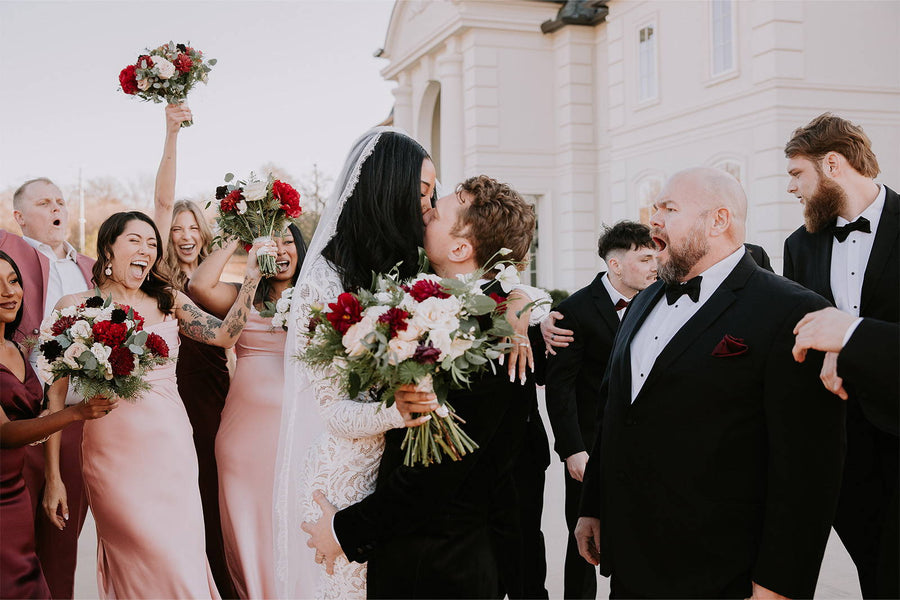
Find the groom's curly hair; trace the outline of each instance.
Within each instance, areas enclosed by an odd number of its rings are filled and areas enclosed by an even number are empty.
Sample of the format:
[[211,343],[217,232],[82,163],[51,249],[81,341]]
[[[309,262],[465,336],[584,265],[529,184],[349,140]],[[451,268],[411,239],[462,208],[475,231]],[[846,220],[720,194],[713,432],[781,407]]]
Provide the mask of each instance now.
[[[527,263],[536,223],[534,207],[528,203],[511,187],[485,175],[479,175],[468,179],[458,186],[457,195],[464,191],[472,196],[472,202],[466,202],[459,212],[456,223],[450,233],[468,238],[474,245],[476,262],[488,271],[497,261],[511,261],[523,269]],[[503,247],[512,251],[506,256],[497,255]]]

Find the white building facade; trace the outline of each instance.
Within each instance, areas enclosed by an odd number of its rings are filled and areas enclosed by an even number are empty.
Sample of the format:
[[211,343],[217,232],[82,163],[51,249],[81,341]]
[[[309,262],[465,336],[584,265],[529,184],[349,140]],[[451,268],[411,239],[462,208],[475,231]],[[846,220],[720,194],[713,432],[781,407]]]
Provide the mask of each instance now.
[[[621,219],[648,220],[650,204],[667,177],[686,167],[705,165],[722,167],[740,178],[750,198],[748,241],[763,245],[780,271],[783,239],[802,222],[800,202],[786,192],[784,145],[793,130],[829,110],[863,126],[872,141],[883,172],[877,179],[896,189],[900,186],[900,2],[875,0],[838,3],[819,0],[617,0],[567,3],[536,0],[399,0],[395,5],[381,56],[390,61],[381,74],[396,83],[394,123],[418,138],[433,155],[441,181],[449,186],[480,172],[510,183],[537,206],[538,230],[532,281],[544,287],[574,290],[588,283],[603,263],[596,254],[596,240],[601,227]],[[568,24],[560,8],[581,10],[581,24]]]

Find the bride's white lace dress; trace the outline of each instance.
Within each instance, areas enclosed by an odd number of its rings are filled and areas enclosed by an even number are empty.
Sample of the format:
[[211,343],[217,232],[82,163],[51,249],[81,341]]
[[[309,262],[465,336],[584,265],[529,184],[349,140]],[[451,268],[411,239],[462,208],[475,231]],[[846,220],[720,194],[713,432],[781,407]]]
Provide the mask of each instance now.
[[[311,491],[322,490],[331,502],[340,509],[356,503],[373,492],[384,445],[384,431],[403,426],[404,422],[396,408],[379,410],[380,403],[348,398],[325,372],[307,371],[313,386],[317,409],[326,429],[312,443],[307,456],[305,470],[306,488],[310,493],[302,499],[304,520],[315,521],[321,516],[321,511],[311,497]],[[310,267],[309,276],[300,281],[294,291],[294,298],[300,300],[295,331],[303,331],[308,327],[311,305],[333,302],[343,290],[338,275],[325,258],[320,255]],[[342,555],[336,562],[333,576],[328,576],[322,566],[320,573],[317,598],[366,598],[366,565],[348,562]]]

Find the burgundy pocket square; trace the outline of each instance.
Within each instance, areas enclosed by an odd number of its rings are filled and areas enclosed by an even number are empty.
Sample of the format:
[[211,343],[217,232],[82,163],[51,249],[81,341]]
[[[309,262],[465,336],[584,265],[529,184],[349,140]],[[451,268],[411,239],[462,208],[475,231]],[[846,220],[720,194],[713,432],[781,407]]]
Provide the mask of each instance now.
[[712,352],[712,356],[717,357],[728,357],[741,355],[749,351],[749,347],[745,344],[743,339],[734,337],[730,335],[726,334],[720,342],[716,346]]

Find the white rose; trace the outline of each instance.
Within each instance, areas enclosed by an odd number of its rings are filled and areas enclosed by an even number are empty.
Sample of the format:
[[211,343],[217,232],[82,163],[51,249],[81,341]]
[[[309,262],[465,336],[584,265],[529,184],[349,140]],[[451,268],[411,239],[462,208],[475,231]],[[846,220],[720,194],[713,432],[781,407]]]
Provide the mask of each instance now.
[[514,265],[508,265],[497,274],[495,278],[500,284],[504,292],[508,294],[512,290],[515,285],[520,283],[518,271]]
[[63,356],[63,362],[69,367],[73,369],[78,369],[82,366],[77,360],[78,357],[86,351],[88,351],[88,347],[80,342],[75,342],[66,349]]
[[258,181],[260,182],[253,182],[243,187],[243,196],[248,201],[258,201],[264,199],[267,195],[267,182]]
[[364,317],[361,321],[351,326],[342,338],[342,344],[347,349],[349,357],[357,357],[363,355],[367,350],[364,344],[365,338],[374,331],[374,320]]
[[457,329],[459,325],[457,316],[462,308],[458,298],[451,296],[444,299],[433,297],[428,298],[418,304],[414,309],[414,314],[412,320],[417,326],[424,330],[429,330],[439,328],[445,328],[450,331]]
[[89,323],[84,320],[77,320],[71,327],[69,331],[72,338],[79,341],[84,342],[88,341],[92,336],[92,329]]
[[76,306],[69,306],[60,310],[57,317],[53,321],[57,320],[60,316],[73,317],[76,315]]
[[285,298],[283,295],[276,303],[276,311],[279,313],[284,313],[289,311],[291,304],[290,298]]
[[146,91],[150,88],[151,84],[150,80],[148,79],[141,79],[137,80],[137,85],[138,89],[142,91]]
[[383,306],[378,305],[367,308],[364,312],[364,317],[369,318],[374,322],[383,314],[387,312],[391,308],[387,306]]
[[398,338],[393,338],[388,344],[389,364],[394,365],[398,364],[412,357],[418,346],[418,341],[409,341]]
[[103,309],[96,307],[88,307],[82,310],[82,316],[85,318],[92,319],[96,319]]
[[272,318],[272,324],[273,328],[284,328],[285,320],[282,314],[276,313]]
[[52,331],[52,327],[58,318],[58,316],[54,319],[52,315],[51,318],[46,319],[41,323],[40,330],[40,341],[47,341],[55,337]]
[[407,328],[401,331],[397,331],[396,338],[405,341],[416,341],[422,335],[422,329],[414,323],[410,321],[407,321]]
[[454,359],[462,355],[472,346],[473,342],[472,340],[459,337],[452,340],[448,354],[450,357]]
[[90,349],[91,352],[95,357],[99,363],[107,363],[111,350],[102,344],[98,343],[94,343]]
[[238,202],[236,206],[238,214],[242,215],[246,213],[248,208],[246,201],[242,200]]
[[158,76],[162,79],[170,79],[175,73],[176,69],[173,63],[172,63],[163,57],[154,55],[151,58],[153,63],[153,67],[157,69]]
[[433,274],[421,274],[408,285],[412,287],[417,283],[421,281],[431,281],[439,284],[443,279],[437,275]]
[[428,339],[434,347],[441,351],[441,356],[439,360],[442,360],[444,356],[448,355],[452,348],[452,341],[450,335],[450,330],[441,328],[439,329],[434,329],[429,332]]

